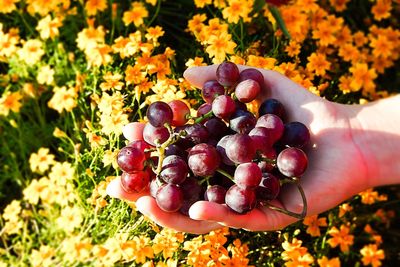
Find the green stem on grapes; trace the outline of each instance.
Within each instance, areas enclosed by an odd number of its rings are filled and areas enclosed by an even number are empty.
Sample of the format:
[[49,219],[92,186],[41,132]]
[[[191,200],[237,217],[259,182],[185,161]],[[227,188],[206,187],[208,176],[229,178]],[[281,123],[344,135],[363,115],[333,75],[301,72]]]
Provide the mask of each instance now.
[[216,170],[216,171],[221,174],[228,178],[232,181],[234,182],[234,177],[233,177],[228,173],[226,171],[219,168]]
[[205,114],[204,114],[201,116],[194,119],[194,123],[201,123],[204,119],[211,118],[209,117],[213,116],[213,112],[211,109],[210,111]]
[[284,182],[293,183],[297,186],[297,187],[301,195],[303,203],[303,209],[301,213],[298,213],[292,212],[288,210],[277,207],[267,202],[262,203],[267,206],[271,209],[285,214],[301,220],[305,218],[307,213],[307,202],[304,191],[299,182],[299,180],[296,176],[291,179]]

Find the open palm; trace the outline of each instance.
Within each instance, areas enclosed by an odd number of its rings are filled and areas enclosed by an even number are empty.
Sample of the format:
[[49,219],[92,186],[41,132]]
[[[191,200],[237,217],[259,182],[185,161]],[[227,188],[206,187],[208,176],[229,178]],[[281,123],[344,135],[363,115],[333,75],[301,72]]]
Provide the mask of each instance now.
[[[330,102],[313,94],[284,76],[274,71],[261,70],[265,79],[265,88],[259,99],[275,98],[282,102],[287,112],[288,121],[299,121],[303,123],[309,128],[311,135],[311,142],[306,151],[309,158],[309,165],[300,182],[305,194],[308,205],[307,215],[317,214],[332,208],[353,195],[369,187],[367,179],[365,163],[359,150],[353,141],[351,128],[352,124],[357,122],[350,107]],[[261,206],[244,215],[237,214],[224,205],[214,203],[206,201],[200,201],[193,204],[189,211],[190,218],[178,213],[168,213],[159,209],[154,199],[145,193],[140,195],[124,193],[118,180],[113,180],[107,190],[110,196],[135,201],[139,210],[159,224],[180,231],[195,233],[206,233],[223,225],[236,228],[242,228],[253,231],[263,231],[280,229],[296,221],[297,219],[266,207]],[[300,194],[294,185],[287,185],[282,190],[278,200],[273,201],[273,205],[283,207],[291,211],[300,212],[303,208],[303,202]],[[216,78],[215,73],[217,65],[189,69],[184,73],[185,78],[195,86],[201,88],[206,81]],[[248,67],[238,66],[242,70]]]

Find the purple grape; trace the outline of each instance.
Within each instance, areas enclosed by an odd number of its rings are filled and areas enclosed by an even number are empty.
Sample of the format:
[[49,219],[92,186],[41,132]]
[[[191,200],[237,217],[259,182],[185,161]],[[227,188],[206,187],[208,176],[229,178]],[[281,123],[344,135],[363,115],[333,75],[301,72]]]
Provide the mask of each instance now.
[[291,148],[287,148],[280,152],[277,158],[277,166],[280,172],[284,175],[288,177],[298,177],[304,174],[308,164],[308,159],[305,153],[301,149],[292,147]]
[[235,90],[235,94],[237,98],[240,102],[247,103],[248,103],[256,99],[260,92],[261,91],[259,83],[256,81],[251,79],[247,79],[240,82],[236,85]]
[[282,136],[284,132],[284,125],[282,121],[278,116],[271,114],[266,114],[259,117],[256,124],[256,127],[263,127],[269,130],[269,136],[271,145],[278,141]]
[[210,134],[210,139],[214,139],[214,140],[218,141],[224,136],[228,133],[228,128],[226,124],[219,118],[214,117],[205,122],[204,125],[207,129],[209,134]]
[[253,68],[248,68],[250,69],[246,69],[240,72],[239,82],[249,79],[255,80],[260,86],[261,87],[265,84],[264,77],[262,73],[258,70]]
[[236,64],[231,62],[223,62],[223,63],[219,65],[216,71],[216,74],[217,80],[222,86],[229,87],[235,85],[239,78],[240,73],[238,68]]
[[226,153],[226,145],[228,141],[233,135],[227,135],[223,137],[222,137],[218,143],[217,144],[216,149],[221,157],[221,159],[224,164],[233,166],[235,163],[229,159],[229,158]]
[[221,161],[220,157],[218,153],[214,147],[208,144],[202,143],[203,144],[198,144],[189,150],[188,163],[189,167],[195,176],[208,176],[213,175],[216,170],[217,170],[219,166]]
[[165,184],[160,187],[157,191],[156,196],[156,201],[159,207],[163,210],[167,212],[173,212],[177,211],[182,207],[183,203],[183,194],[181,189],[177,186],[173,184]]
[[171,107],[166,103],[161,101],[157,101],[155,102],[154,102],[148,107],[146,115],[150,123],[155,127],[161,127],[165,125],[166,123],[171,124],[173,117],[173,113]]
[[195,123],[197,124],[187,125],[186,126],[184,129],[186,131],[186,135],[184,138],[189,140],[196,144],[203,143],[207,142],[209,138],[209,133],[206,127],[203,125],[199,123]]
[[236,134],[229,138],[229,139],[226,144],[226,153],[229,159],[235,163],[240,164],[240,163],[251,162],[254,157],[256,153],[256,149],[250,136],[243,134]]
[[227,120],[234,112],[236,108],[235,101],[229,96],[225,95],[221,95],[217,97],[213,100],[212,106],[212,110],[215,116],[219,118]]
[[205,82],[202,89],[202,96],[203,98],[206,102],[211,104],[216,97],[220,95],[224,95],[225,91],[224,87],[215,80],[211,80],[206,82]]
[[149,186],[150,195],[154,198],[156,198],[157,192],[160,187],[165,184],[165,182],[159,179],[155,178],[156,179],[152,179]]
[[183,204],[181,208],[179,209],[180,213],[184,214],[185,215],[189,215],[188,212],[192,204],[196,202],[197,201],[201,200],[201,196],[203,192],[203,188],[201,186],[198,182],[198,180],[193,177],[188,177],[183,183],[179,185],[179,186],[183,193]]
[[259,184],[261,180],[262,174],[261,170],[256,163],[250,162],[246,163],[243,163],[237,166],[236,170],[234,174],[234,178],[235,182],[239,187],[247,189],[252,189],[256,188]]
[[203,103],[197,110],[197,116],[199,117],[206,114],[212,110],[212,105],[208,103]]
[[123,172],[121,176],[121,185],[125,192],[130,193],[139,193],[143,191],[148,188],[150,180],[149,172],[145,170],[143,171],[138,171],[130,173]]
[[257,120],[253,114],[247,111],[240,110],[236,110],[232,115],[230,118],[229,123],[230,128],[234,131],[238,133],[244,134],[248,134],[254,127],[256,124]]
[[180,157],[185,160],[187,159],[188,153],[181,147],[177,144],[175,143],[166,147],[165,152],[165,156],[176,155]]
[[271,160],[276,160],[277,156],[277,154],[274,148],[270,148],[264,150],[259,153],[260,156],[265,159],[265,160],[260,160],[258,163],[258,165],[263,173],[265,172],[269,172],[273,170],[275,166],[275,164],[267,161],[266,160],[266,159]]
[[144,169],[144,165],[146,158],[146,156],[144,152],[137,148],[126,146],[120,150],[117,156],[117,162],[122,171],[129,173],[135,172],[136,171],[140,171]]
[[163,160],[162,165],[162,169],[160,175],[160,176],[165,182],[175,184],[180,184],[185,181],[186,177],[188,173],[188,167],[186,163],[183,159],[178,156],[174,155],[170,155],[172,156],[168,156]]
[[270,136],[271,131],[266,128],[262,127],[255,127],[250,131],[248,135],[250,136],[253,141],[254,145],[258,151],[263,151],[270,148],[273,145],[272,140]]
[[279,101],[275,99],[271,98],[266,100],[260,105],[259,110],[259,116],[261,116],[267,114],[273,114],[279,117],[284,121],[286,117],[286,111],[282,103]]
[[256,198],[255,191],[251,189],[245,189],[240,187],[236,185],[233,185],[227,192],[225,197],[225,201],[226,205],[234,211],[240,214],[244,214],[250,211],[255,208],[256,204]]
[[208,201],[213,202],[220,204],[224,204],[225,202],[225,197],[227,190],[223,187],[219,185],[214,185],[208,187],[204,195],[204,199]]
[[284,131],[280,141],[283,145],[286,145],[292,147],[296,147],[301,148],[305,146],[309,143],[310,139],[310,133],[308,129],[303,123],[295,121],[295,122],[286,123],[284,126]]
[[155,127],[151,124],[150,123],[146,123],[146,124],[143,131],[143,137],[145,141],[149,144],[153,146],[155,146],[158,144],[156,143],[161,144],[168,140],[170,134],[167,128],[163,127]]
[[263,173],[261,181],[259,185],[256,189],[256,193],[257,199],[264,201],[270,201],[276,199],[279,194],[280,190],[280,183],[278,178],[272,174],[268,173]]

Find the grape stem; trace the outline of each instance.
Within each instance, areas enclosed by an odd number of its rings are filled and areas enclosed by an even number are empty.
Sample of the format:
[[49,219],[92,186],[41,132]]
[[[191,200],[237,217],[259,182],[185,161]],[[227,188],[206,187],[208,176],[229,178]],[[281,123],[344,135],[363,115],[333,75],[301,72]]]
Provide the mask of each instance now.
[[211,110],[205,114],[202,115],[202,116],[195,118],[194,119],[194,123],[200,123],[204,120],[213,116],[213,111]]
[[285,214],[301,220],[305,218],[307,213],[307,202],[304,191],[302,187],[299,182],[299,180],[297,177],[293,177],[293,178],[285,180],[284,182],[287,183],[294,183],[297,187],[301,195],[303,204],[303,209],[301,213],[297,213],[284,209],[277,207],[273,205],[268,202],[263,202],[262,204],[267,206],[271,209]]
[[216,170],[216,171],[221,174],[228,178],[232,181],[234,182],[234,177],[233,177],[228,173],[226,171],[219,168]]

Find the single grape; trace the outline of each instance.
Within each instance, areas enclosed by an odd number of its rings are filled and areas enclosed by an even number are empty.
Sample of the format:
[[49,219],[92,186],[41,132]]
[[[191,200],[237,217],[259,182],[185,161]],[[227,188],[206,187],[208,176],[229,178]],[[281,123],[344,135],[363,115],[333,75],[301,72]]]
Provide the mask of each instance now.
[[256,149],[250,136],[243,134],[236,134],[229,138],[229,139],[226,144],[226,153],[229,159],[235,163],[240,164],[240,163],[251,162],[253,158],[254,158],[256,153]]
[[155,127],[161,127],[165,125],[166,123],[170,124],[172,122],[173,116],[173,112],[169,105],[166,103],[161,101],[158,101],[151,103],[147,110],[146,115],[150,123]]
[[188,154],[189,153],[177,144],[175,143],[170,145],[165,148],[165,156],[176,155],[180,157],[185,160],[187,159]]
[[208,201],[213,202],[220,204],[224,204],[225,202],[225,197],[227,190],[222,186],[218,185],[214,185],[208,187],[204,195],[204,199]]
[[256,188],[259,184],[261,180],[262,174],[261,170],[256,163],[250,162],[246,163],[243,163],[237,166],[236,170],[234,174],[234,178],[235,182],[239,187],[248,189],[252,189]]
[[262,127],[255,127],[250,131],[248,135],[250,136],[253,141],[254,145],[258,151],[263,151],[270,148],[273,144],[273,142],[271,136],[271,132],[269,129]]
[[219,118],[213,117],[205,122],[204,125],[207,129],[209,134],[210,134],[210,139],[214,139],[214,140],[218,141],[224,136],[228,133],[228,128],[225,122],[224,122]]
[[158,144],[156,143],[161,144],[168,140],[170,134],[167,128],[165,127],[155,127],[151,124],[147,122],[143,132],[143,134],[144,140],[149,144],[153,146],[155,146]]
[[167,183],[167,184],[162,185],[157,191],[156,196],[156,201],[159,207],[163,210],[167,212],[173,212],[177,211],[182,207],[183,203],[183,194],[181,189],[176,185]]
[[265,114],[273,114],[281,118],[282,121],[284,121],[286,117],[286,111],[282,103],[275,99],[271,98],[266,100],[260,105],[259,110],[259,116],[261,116]]
[[200,184],[199,184],[198,180],[191,176],[189,176],[183,183],[179,185],[179,187],[182,191],[183,195],[183,204],[181,208],[180,207],[179,212],[185,215],[189,215],[188,212],[192,204],[202,199],[203,191],[204,191]]
[[221,159],[218,153],[214,147],[208,144],[202,143],[203,144],[198,144],[189,150],[188,162],[189,167],[195,176],[208,176],[213,175],[218,168],[220,164]]
[[235,100],[236,111],[237,110],[248,111],[247,105],[246,104],[241,102],[237,100]]
[[117,158],[117,162],[122,171],[129,173],[130,173],[143,170],[145,166],[144,166],[146,158],[146,156],[144,152],[139,149],[132,147],[127,146],[127,147],[122,148],[118,153]]
[[288,177],[298,177],[304,174],[308,164],[308,159],[305,153],[301,149],[292,147],[291,148],[287,148],[280,152],[277,158],[277,166],[280,172],[284,175]]
[[124,190],[128,193],[139,193],[145,190],[149,187],[150,178],[149,173],[146,169],[142,171],[138,171],[130,173],[123,172],[121,176],[121,185]]
[[244,134],[248,134],[254,127],[256,124],[257,119],[255,117],[251,112],[245,111],[239,109],[234,112],[230,118],[229,123],[229,127],[234,131],[238,133]]
[[168,103],[172,111],[173,115],[173,116],[171,124],[173,126],[181,126],[185,124],[188,120],[188,116],[190,115],[190,110],[186,103],[180,100],[174,100]]
[[268,173],[263,173],[262,178],[259,185],[256,189],[256,193],[257,199],[264,201],[270,201],[276,199],[279,194],[280,190],[280,183],[278,178],[272,174]]
[[258,82],[254,80],[250,79],[248,79],[240,82],[236,85],[235,90],[235,94],[238,100],[244,103],[248,103],[252,101],[257,97],[260,92],[260,86]]
[[186,179],[188,172],[188,167],[186,163],[183,159],[178,156],[174,155],[170,155],[172,156],[168,156],[163,160],[162,165],[160,176],[165,182],[175,184],[180,184]]
[[310,140],[310,133],[308,129],[303,123],[295,121],[295,122],[286,123],[284,126],[284,131],[280,141],[283,145],[286,145],[291,147],[295,147],[302,148],[308,144]]
[[207,142],[209,138],[209,133],[206,127],[203,125],[199,123],[195,123],[195,124],[187,125],[186,124],[184,129],[186,132],[186,136],[185,134],[184,138],[191,141],[196,144],[203,143]]
[[224,95],[225,91],[224,87],[215,80],[211,80],[206,82],[205,82],[202,89],[202,96],[203,98],[206,102],[211,104],[216,97],[220,95]]
[[239,81],[240,82],[249,79],[255,80],[260,86],[261,87],[265,84],[264,77],[262,73],[258,70],[254,68],[249,68],[240,72]]
[[149,187],[150,195],[154,198],[156,198],[157,192],[160,187],[166,183],[160,179],[156,178],[155,178],[151,180]]
[[250,189],[245,189],[240,187],[236,185],[234,185],[226,192],[225,201],[226,205],[234,211],[240,214],[244,214],[250,211],[255,208],[256,204],[256,195],[254,190]]
[[258,163],[258,165],[263,173],[272,171],[275,167],[275,163],[271,162],[272,161],[276,161],[277,155],[276,150],[273,148],[269,148],[259,152],[259,156],[262,158]]
[[263,127],[269,130],[269,134],[270,142],[271,145],[278,141],[282,136],[284,132],[284,125],[281,119],[277,116],[273,114],[266,114],[259,117],[256,124],[256,127]]
[[143,132],[145,125],[145,123],[137,122],[131,122],[123,127],[122,131],[125,138],[130,141],[141,140],[143,140]]
[[212,110],[215,116],[219,118],[227,120],[234,112],[236,108],[235,102],[230,96],[226,95],[221,95],[217,97],[213,100],[212,106]]
[[236,64],[231,62],[223,62],[223,63],[219,65],[216,71],[216,74],[217,80],[222,86],[229,87],[235,85],[239,78],[240,73],[238,68]]
[[147,159],[150,158],[151,151],[145,151],[148,150],[152,148],[148,143],[143,140],[136,140],[131,142],[127,145],[127,147],[131,147],[139,149],[139,150],[144,152]]
[[199,117],[206,114],[212,110],[212,105],[208,103],[203,103],[197,110],[197,116]]
[[221,157],[221,159],[224,164],[233,166],[235,163],[231,160],[229,158],[226,153],[226,145],[228,141],[233,135],[227,135],[223,137],[222,137],[216,146],[216,149]]

